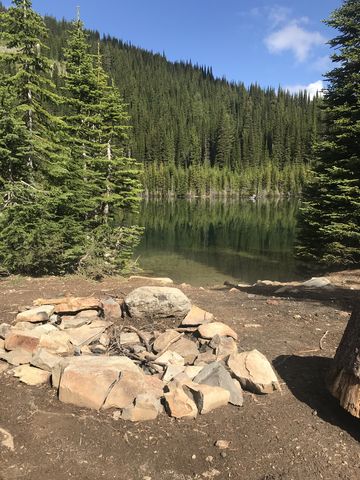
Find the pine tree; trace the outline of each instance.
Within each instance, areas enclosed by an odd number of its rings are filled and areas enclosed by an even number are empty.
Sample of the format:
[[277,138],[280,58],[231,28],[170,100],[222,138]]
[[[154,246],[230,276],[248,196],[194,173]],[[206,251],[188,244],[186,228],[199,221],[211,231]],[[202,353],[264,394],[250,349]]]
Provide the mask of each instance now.
[[331,56],[335,66],[327,75],[328,86],[324,96],[325,120],[323,140],[317,147],[317,157],[312,180],[308,185],[304,194],[304,203],[301,211],[299,241],[299,255],[304,258],[316,260],[327,265],[345,265],[358,264],[360,260],[360,84],[360,47],[359,43],[360,33],[360,0],[346,0],[342,6],[334,12],[326,23],[340,31],[338,35],[328,43],[337,51]]
[[60,222],[61,209],[64,209],[64,194],[62,188],[67,176],[66,164],[68,152],[63,147],[61,134],[63,125],[60,119],[52,113],[50,105],[54,105],[59,99],[50,78],[51,63],[44,54],[44,46],[41,40],[46,37],[47,31],[42,18],[32,10],[31,0],[13,0],[13,6],[1,13],[2,37],[5,46],[0,55],[1,72],[0,85],[1,118],[0,125],[0,149],[3,160],[1,170],[1,187],[2,201],[0,217],[0,261],[3,267],[14,273],[53,273],[65,271],[71,261],[74,246],[68,243],[66,239],[72,230],[70,225],[65,226]]
[[136,211],[139,203],[140,185],[140,172],[138,164],[126,154],[128,135],[128,118],[120,94],[103,69],[99,48],[97,55],[91,55],[82,23],[79,18],[74,24],[70,33],[65,54],[66,65],[65,92],[69,106],[69,112],[65,118],[69,132],[69,146],[72,152],[72,170],[79,183],[74,201],[81,221],[87,233],[85,253],[80,262],[80,269],[89,275],[100,277],[104,274],[110,274],[126,268],[139,237],[140,231],[136,226],[126,226],[126,214],[131,211]]

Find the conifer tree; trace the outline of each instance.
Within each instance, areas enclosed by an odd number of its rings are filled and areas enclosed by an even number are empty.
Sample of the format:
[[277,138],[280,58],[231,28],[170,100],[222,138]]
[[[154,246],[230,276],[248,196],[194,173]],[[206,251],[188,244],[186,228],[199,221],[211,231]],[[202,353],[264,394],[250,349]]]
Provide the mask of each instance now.
[[6,11],[1,13],[1,36],[5,46],[0,55],[1,72],[0,85],[0,97],[2,118],[0,124],[0,150],[4,159],[1,170],[1,189],[2,201],[0,217],[0,263],[9,271],[19,273],[34,273],[38,274],[64,271],[71,262],[72,248],[63,237],[68,235],[72,230],[70,225],[62,227],[59,217],[64,206],[64,195],[62,187],[67,175],[66,167],[67,153],[62,144],[62,121],[50,111],[49,104],[59,101],[49,76],[51,64],[44,54],[42,39],[46,37],[46,28],[42,18],[32,10],[31,0],[13,0],[13,5]]
[[304,258],[316,260],[327,265],[345,265],[358,264],[360,260],[360,84],[359,80],[360,64],[360,0],[346,0],[342,6],[334,12],[326,23],[340,31],[338,35],[328,43],[337,51],[331,57],[336,66],[326,75],[328,84],[324,97],[325,119],[323,141],[317,145],[317,157],[312,180],[306,188],[300,220],[299,247],[299,255]]
[[81,20],[77,18],[70,33],[65,53],[66,67],[65,90],[69,111],[65,118],[69,132],[69,144],[72,154],[72,167],[75,177],[79,179],[78,195],[74,202],[87,234],[85,253],[80,262],[80,268],[88,274],[99,277],[125,269],[131,257],[133,249],[138,240],[140,231],[136,226],[125,226],[126,214],[130,211],[136,211],[139,203],[140,185],[140,171],[137,163],[126,155],[128,119],[120,94],[103,69],[100,49],[97,55],[91,55]]

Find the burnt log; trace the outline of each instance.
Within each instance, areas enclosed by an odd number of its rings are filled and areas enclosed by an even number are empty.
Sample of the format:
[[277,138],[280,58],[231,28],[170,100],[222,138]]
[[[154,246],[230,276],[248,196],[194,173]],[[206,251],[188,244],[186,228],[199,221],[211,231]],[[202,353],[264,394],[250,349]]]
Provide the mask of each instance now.
[[342,407],[355,417],[360,418],[360,307],[358,304],[353,311],[333,360],[332,365],[327,380],[327,385],[330,392],[334,397],[338,399]]

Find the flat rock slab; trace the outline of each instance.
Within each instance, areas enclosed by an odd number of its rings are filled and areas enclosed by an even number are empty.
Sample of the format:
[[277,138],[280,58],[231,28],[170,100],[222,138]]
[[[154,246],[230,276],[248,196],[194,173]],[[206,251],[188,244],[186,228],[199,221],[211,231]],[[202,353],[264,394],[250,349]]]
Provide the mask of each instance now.
[[149,319],[164,318],[168,318],[172,317],[181,320],[187,315],[191,308],[190,300],[179,289],[167,287],[141,287],[134,290],[125,298],[125,302],[126,308],[130,316],[134,318],[144,318]]
[[32,358],[32,353],[26,350],[20,349],[19,349],[11,351],[7,352],[1,352],[0,350],[0,357],[3,361],[4,360],[10,364],[10,365],[17,366],[25,364],[29,364]]
[[85,366],[77,365],[70,365],[65,368],[61,378],[59,390],[59,398],[62,402],[76,405],[80,407],[84,407],[99,410],[103,405],[112,387],[118,379],[120,373],[117,367],[111,366],[105,367],[102,365],[89,365]]
[[230,355],[238,352],[238,347],[236,341],[231,337],[226,337],[217,335],[213,337],[210,343],[211,348],[213,348],[218,359],[222,360]]
[[50,317],[54,312],[55,308],[53,305],[44,305],[28,310],[23,311],[16,316],[16,322],[26,322],[35,323],[48,321]]
[[177,341],[170,346],[169,345],[169,350],[179,354],[181,356],[182,356],[187,364],[192,364],[196,358],[199,354],[198,346],[197,343],[184,337],[182,337]]
[[117,369],[119,373],[125,371],[131,371],[143,374],[142,370],[129,358],[121,356],[102,356],[85,355],[81,356],[77,356],[64,358],[52,369],[52,383],[55,388],[59,387],[62,375],[67,366],[86,368],[91,367],[104,368],[104,369],[113,367]]
[[182,326],[198,326],[204,324],[209,323],[214,321],[214,315],[198,307],[193,305],[191,308],[190,312],[189,312],[181,323]]
[[28,331],[19,331],[14,329],[9,332],[5,339],[5,350],[11,350],[22,349],[31,352],[35,351],[38,346],[40,342],[40,335],[34,334],[33,335],[32,330]]
[[96,298],[91,297],[83,298],[69,297],[64,299],[64,303],[60,303],[55,305],[55,313],[66,313],[79,312],[83,310],[102,310],[102,305],[100,300]]
[[254,393],[263,394],[269,394],[281,389],[275,373],[271,365],[265,356],[255,349],[251,351],[230,355],[228,362],[228,366],[235,376],[240,382],[242,387]]
[[198,375],[194,379],[194,383],[203,384],[213,386],[220,387],[230,392],[230,397],[229,402],[234,405],[239,406],[243,406],[243,393],[239,382],[233,380],[231,376],[222,363],[218,362],[214,362],[204,367]]
[[20,381],[28,385],[35,386],[47,383],[49,383],[50,379],[50,373],[27,365],[22,365],[17,367],[13,369],[14,376],[19,378]]
[[201,337],[208,339],[212,339],[215,335],[224,336],[228,336],[233,338],[237,341],[238,336],[229,326],[221,322],[214,322],[198,326],[198,331]]
[[70,339],[71,343],[75,346],[80,347],[86,345],[99,338],[106,329],[111,326],[110,322],[100,320],[96,320],[89,325],[85,325],[79,328],[67,329],[66,332]]
[[129,277],[129,280],[142,280],[150,282],[159,283],[162,285],[173,285],[173,280],[167,277],[150,277],[135,275]]
[[185,361],[183,357],[177,353],[169,350],[165,352],[155,360],[154,361],[155,364],[165,366],[174,365],[183,366],[185,365]]

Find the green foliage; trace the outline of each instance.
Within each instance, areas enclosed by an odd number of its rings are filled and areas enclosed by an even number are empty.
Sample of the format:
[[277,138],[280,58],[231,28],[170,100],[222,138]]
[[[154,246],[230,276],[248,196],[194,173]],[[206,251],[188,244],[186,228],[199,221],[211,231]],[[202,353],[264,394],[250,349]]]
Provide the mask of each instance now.
[[[267,195],[298,194],[301,190],[311,151],[311,145],[318,132],[318,97],[311,101],[305,92],[293,96],[280,88],[277,92],[271,88],[265,90],[254,84],[247,88],[241,83],[230,83],[223,79],[214,78],[211,69],[182,62],[174,63],[168,62],[165,57],[132,46],[106,35],[100,42],[105,70],[114,79],[127,103],[133,126],[133,132],[128,145],[129,152],[144,165],[143,185],[146,192],[149,196],[194,195],[194,186],[196,191],[210,191],[209,176],[221,177],[221,183],[226,187],[212,192],[230,195],[248,195],[248,189],[237,190],[237,181],[230,181],[232,190],[228,188],[229,176],[245,178],[252,167],[269,179],[252,183],[250,194],[262,193]],[[46,16],[45,20],[50,30],[50,56],[56,59],[61,70],[63,58],[60,48],[66,40],[67,24]],[[96,55],[100,36],[98,32],[88,32],[88,38],[91,45],[91,53]],[[281,174],[286,168],[286,178],[276,183],[277,173],[269,176],[268,163]],[[57,80],[60,87],[62,83],[61,75]],[[176,175],[179,187],[174,188]],[[192,180],[196,168],[196,181]]]
[[[57,69],[44,53],[47,29],[42,18],[31,9],[31,0],[13,0],[13,6],[1,13],[2,37],[5,46],[0,55],[1,72],[0,93],[0,191],[2,198],[0,209],[0,264],[10,272],[29,274],[41,274],[74,272],[80,265],[83,272],[86,264],[96,264],[97,272],[113,273],[126,267],[140,232],[135,228],[121,224],[114,226],[114,217],[124,219],[127,210],[137,210],[140,189],[138,164],[124,155],[127,139],[127,115],[120,95],[103,70],[100,55],[96,58],[90,54],[81,22],[77,22],[69,37],[68,47],[65,51],[66,67],[66,78],[63,96],[58,95],[51,77]],[[58,71],[57,82],[61,76]]]
[[341,8],[334,11],[327,23],[339,31],[339,35],[328,43],[337,51],[332,56],[335,67],[326,74],[328,85],[324,100],[325,121],[323,139],[316,147],[316,162],[311,181],[304,192],[304,201],[301,211],[298,253],[302,258],[315,260],[329,266],[352,265],[360,263],[360,92],[360,0],[346,0]]

